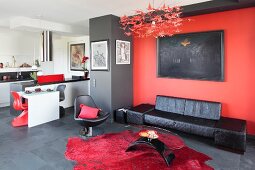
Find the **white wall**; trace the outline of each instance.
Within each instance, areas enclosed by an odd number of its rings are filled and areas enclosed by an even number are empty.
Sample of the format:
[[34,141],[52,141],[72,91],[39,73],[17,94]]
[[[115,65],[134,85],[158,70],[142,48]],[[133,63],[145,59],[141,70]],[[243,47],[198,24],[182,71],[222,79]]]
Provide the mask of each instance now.
[[[16,62],[16,66],[19,66],[25,62],[31,65],[33,65],[35,59],[40,59],[41,51],[40,45],[41,33],[39,32],[32,32],[12,30],[5,28],[0,28],[0,62],[4,63],[4,66],[8,61],[11,66],[12,64],[12,56],[15,56]],[[85,42],[85,55],[89,56],[89,36],[79,37],[73,37],[61,36],[53,33],[53,61],[49,62],[40,62],[41,67],[38,69],[43,71],[44,74],[65,74],[65,78],[69,78],[73,75],[83,76],[85,73],[77,71],[79,72],[70,71],[69,66],[69,43],[78,43]],[[78,82],[68,83],[68,86],[73,87],[66,90],[67,95],[66,100],[62,102],[62,106],[68,107],[72,106],[74,98],[78,95],[89,94],[89,81],[82,81]],[[9,90],[10,86],[10,83],[1,83],[0,86],[1,91],[0,96],[0,107],[9,106],[10,96]]]
[[[69,51],[69,44],[78,43],[85,43],[85,54],[86,56],[90,56],[89,46],[89,36],[75,37],[60,36],[56,34],[53,34],[53,52],[54,68],[54,72],[55,74],[59,74],[64,73],[66,78],[69,78],[73,76],[71,75],[82,76],[84,75],[84,72],[80,71],[70,71]],[[87,65],[89,68],[89,63]]]
[[16,66],[19,66],[25,62],[31,65],[33,64],[34,60],[34,54],[36,59],[39,58],[40,33],[33,32],[19,31],[12,30],[5,28],[0,28],[0,62],[4,63],[5,66],[8,61],[11,67],[13,62],[12,60],[12,56],[15,56],[16,62]]
[[[16,67],[17,67],[24,63],[27,63],[32,66],[35,59],[40,59],[41,51],[40,44],[41,32],[33,32],[12,30],[5,28],[0,28],[0,61],[6,65],[7,61],[11,67],[13,62],[12,60],[12,56],[15,56],[16,62]],[[81,71],[70,71],[69,56],[69,44],[76,43],[85,43],[85,55],[90,57],[89,44],[89,36],[76,37],[64,36],[59,35],[53,32],[53,62],[40,62],[41,67],[39,69],[43,71],[43,74],[65,74],[65,78],[69,78],[73,76],[71,75],[82,76],[85,74]],[[89,63],[87,65],[89,68]]]

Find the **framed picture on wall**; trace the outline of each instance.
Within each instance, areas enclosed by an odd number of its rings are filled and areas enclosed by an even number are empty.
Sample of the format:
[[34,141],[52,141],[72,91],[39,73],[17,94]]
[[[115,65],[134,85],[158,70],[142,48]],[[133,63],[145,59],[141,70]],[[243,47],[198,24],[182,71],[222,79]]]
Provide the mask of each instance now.
[[109,66],[108,51],[108,40],[102,40],[104,41],[91,42],[91,70],[96,71],[100,71],[109,70]]
[[116,40],[116,64],[130,64],[130,42],[128,41]]
[[187,33],[183,34],[179,34],[172,37],[159,37],[157,40],[157,65],[158,77],[178,78],[183,79],[201,80],[214,81],[224,81],[224,30],[214,30],[216,31],[199,32]]
[[82,59],[85,54],[85,43],[71,44],[70,42],[69,46],[70,52],[70,70],[75,71],[83,71],[83,68]]

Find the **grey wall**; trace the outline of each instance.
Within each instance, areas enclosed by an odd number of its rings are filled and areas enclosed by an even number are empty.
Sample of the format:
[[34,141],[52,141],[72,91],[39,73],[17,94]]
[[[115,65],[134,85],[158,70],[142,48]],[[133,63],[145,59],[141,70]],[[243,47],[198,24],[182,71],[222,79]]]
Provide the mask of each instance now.
[[[109,58],[110,62],[109,71],[91,71],[90,74],[90,93],[93,98],[98,106],[104,110],[112,113],[116,108],[131,106],[133,102],[133,53],[132,38],[125,36],[122,29],[120,29],[119,21],[119,17],[111,15],[106,15],[108,16],[104,16],[90,19],[89,23],[90,25],[90,42],[104,40],[108,40],[109,50]],[[127,65],[116,65],[116,61],[115,56],[116,50],[115,48],[116,40],[125,40],[131,42],[131,64]],[[94,81],[96,82],[96,86],[94,86]]]
[[[109,71],[91,71],[90,74],[90,94],[93,98],[98,106],[102,109],[106,111],[111,111],[111,67]],[[109,40],[108,44],[110,44],[111,36],[111,16],[109,15],[107,16],[94,18],[89,20],[89,24],[90,26],[89,30],[90,36],[90,42],[97,41],[105,40]],[[94,88],[94,81],[96,82],[96,86]],[[111,50],[109,50],[109,53],[111,57]]]
[[[112,38],[114,42],[112,44],[112,74],[112,109],[115,110],[118,108],[125,106],[132,106],[133,102],[133,42],[131,37],[127,37],[124,33],[122,29],[120,29],[119,21],[120,17],[112,16]],[[121,40],[130,41],[131,49],[131,64],[117,65],[116,62],[116,40]]]

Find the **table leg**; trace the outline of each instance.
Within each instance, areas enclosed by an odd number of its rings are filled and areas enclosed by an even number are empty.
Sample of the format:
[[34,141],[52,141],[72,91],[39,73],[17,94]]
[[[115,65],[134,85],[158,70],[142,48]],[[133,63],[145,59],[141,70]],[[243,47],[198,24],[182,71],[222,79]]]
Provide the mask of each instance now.
[[143,137],[137,140],[129,145],[129,146],[126,150],[126,152],[128,152],[132,150],[137,149],[137,146],[140,145],[146,145],[151,147],[155,149],[162,157],[165,161],[168,167],[170,165],[172,161],[175,157],[174,153],[167,147],[164,143],[157,139],[152,139],[148,140],[150,139]]

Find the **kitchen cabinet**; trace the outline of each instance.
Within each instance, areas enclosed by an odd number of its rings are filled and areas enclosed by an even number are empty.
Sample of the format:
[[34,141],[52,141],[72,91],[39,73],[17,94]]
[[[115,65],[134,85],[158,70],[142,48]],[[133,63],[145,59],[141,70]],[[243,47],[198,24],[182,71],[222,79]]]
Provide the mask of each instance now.
[[[26,87],[31,87],[35,85],[34,82],[35,81],[29,81],[27,82],[21,82],[11,83],[10,86],[9,95],[10,93],[9,102],[11,105],[13,105],[11,104],[15,101],[14,100],[11,94],[10,95],[11,91],[21,92],[19,91],[24,91]],[[10,106],[10,114],[16,116],[17,116],[23,111],[17,110],[16,110],[12,107],[14,106]]]
[[10,83],[8,82],[4,83],[0,83],[0,107],[5,107],[10,105]]
[[[3,107],[5,107],[10,106],[11,94],[10,95],[11,88],[11,84],[16,83],[14,82],[1,82],[0,85],[0,108]],[[28,82],[30,81],[31,83],[31,80],[27,81],[19,81],[19,83],[24,82]],[[22,91],[22,90],[23,89],[19,90]]]

